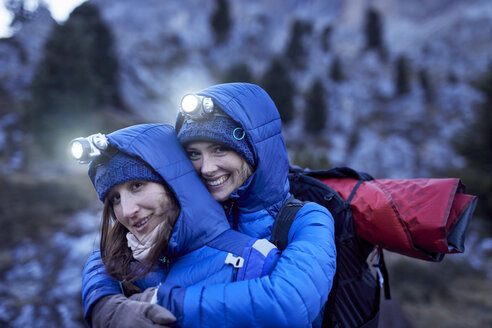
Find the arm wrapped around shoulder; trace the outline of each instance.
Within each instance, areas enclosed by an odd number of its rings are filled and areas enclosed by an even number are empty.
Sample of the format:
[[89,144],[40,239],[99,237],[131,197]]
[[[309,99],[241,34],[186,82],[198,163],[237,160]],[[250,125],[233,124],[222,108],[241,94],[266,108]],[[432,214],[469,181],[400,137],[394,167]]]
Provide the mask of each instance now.
[[[106,296],[101,299],[94,305],[92,313],[91,322],[93,328],[118,328],[149,327],[168,327],[167,325],[176,321],[174,315],[162,306],[155,304],[151,304],[150,301],[141,301],[125,297],[119,294]],[[135,294],[137,299],[146,299],[153,296],[156,288],[152,288],[152,290],[144,292],[140,294]]]
[[159,288],[158,297],[159,303],[169,308],[180,308],[175,313],[181,326],[190,327],[306,327],[316,319],[328,298],[336,268],[336,252],[334,236],[334,223],[333,218],[326,208],[314,203],[308,203],[298,212],[289,232],[288,245],[281,255],[270,273],[261,277],[232,283],[203,286],[193,286],[186,288],[165,288],[165,284]]

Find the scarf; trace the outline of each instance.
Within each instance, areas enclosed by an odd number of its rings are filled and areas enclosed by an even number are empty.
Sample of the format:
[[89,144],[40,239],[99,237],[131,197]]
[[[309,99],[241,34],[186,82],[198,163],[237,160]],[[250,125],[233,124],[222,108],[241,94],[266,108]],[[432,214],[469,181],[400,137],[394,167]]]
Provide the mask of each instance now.
[[155,227],[151,233],[145,236],[141,242],[129,231],[126,235],[128,246],[132,250],[133,256],[137,261],[143,262],[147,257],[150,251],[157,241],[156,239],[158,236],[161,229],[169,228],[169,220],[165,220]]

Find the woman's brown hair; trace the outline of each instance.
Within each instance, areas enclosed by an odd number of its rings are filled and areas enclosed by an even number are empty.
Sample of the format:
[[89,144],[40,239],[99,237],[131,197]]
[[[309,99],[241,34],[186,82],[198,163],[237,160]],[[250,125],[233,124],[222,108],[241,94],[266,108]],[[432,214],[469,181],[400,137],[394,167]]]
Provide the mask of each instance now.
[[167,248],[172,229],[179,215],[180,211],[179,203],[173,193],[168,186],[164,185],[168,197],[170,197],[172,205],[177,211],[170,211],[170,217],[166,218],[170,221],[170,229],[161,229],[149,254],[145,262],[137,262],[133,257],[132,251],[127,244],[126,234],[130,231],[116,219],[111,201],[106,197],[102,214],[100,247],[102,260],[105,266],[107,273],[119,281],[126,296],[141,292],[140,288],[134,284],[134,281],[144,276],[155,266],[159,259],[164,255]]

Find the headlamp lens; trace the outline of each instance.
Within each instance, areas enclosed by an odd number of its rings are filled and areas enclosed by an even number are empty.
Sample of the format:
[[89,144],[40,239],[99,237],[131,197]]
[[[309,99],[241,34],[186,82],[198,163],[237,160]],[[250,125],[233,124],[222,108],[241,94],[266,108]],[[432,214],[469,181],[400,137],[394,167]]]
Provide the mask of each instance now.
[[185,113],[191,113],[195,111],[199,106],[200,102],[197,96],[193,94],[188,94],[183,97],[181,104],[181,107]]
[[84,153],[84,148],[81,142],[77,140],[76,140],[72,142],[71,149],[71,153],[74,158],[74,159],[79,160],[81,159]]

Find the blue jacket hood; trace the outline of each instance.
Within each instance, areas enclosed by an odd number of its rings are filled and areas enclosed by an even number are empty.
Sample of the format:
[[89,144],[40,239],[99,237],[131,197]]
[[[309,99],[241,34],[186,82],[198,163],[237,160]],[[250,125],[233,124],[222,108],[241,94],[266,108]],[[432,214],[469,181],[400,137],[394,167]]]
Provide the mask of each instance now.
[[180,204],[181,210],[170,239],[166,256],[177,257],[187,253],[204,245],[226,230],[230,229],[229,224],[225,216],[222,206],[214,200],[200,179],[177,139],[174,128],[170,125],[158,124],[141,124],[119,130],[107,135],[110,144],[126,154],[140,158],[146,162],[163,178],[174,193]]
[[[289,184],[288,179],[289,163],[285,144],[282,134],[281,120],[277,108],[268,94],[259,86],[246,83],[228,83],[213,86],[202,91],[197,94],[212,98],[213,102],[235,121],[242,126],[253,149],[256,165],[255,171],[251,178],[237,191],[238,196],[237,204],[243,212],[254,212],[264,209],[271,209],[273,205],[277,212],[289,192]],[[179,113],[176,123],[176,128],[179,132],[183,118]]]

